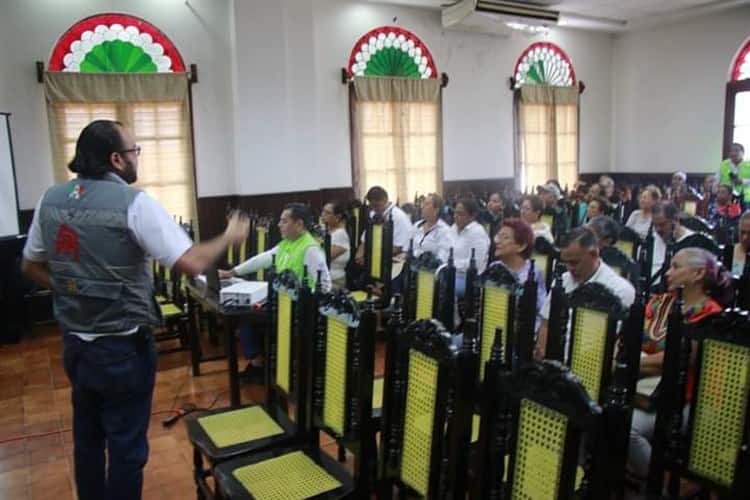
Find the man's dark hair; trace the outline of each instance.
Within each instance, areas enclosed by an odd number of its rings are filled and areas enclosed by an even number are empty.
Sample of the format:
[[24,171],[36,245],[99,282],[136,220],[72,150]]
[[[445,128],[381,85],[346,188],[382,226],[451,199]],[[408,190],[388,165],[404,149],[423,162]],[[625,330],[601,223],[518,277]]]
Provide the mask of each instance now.
[[457,205],[460,204],[464,207],[464,209],[469,216],[474,217],[476,216],[479,210],[479,206],[475,200],[471,198],[465,197],[458,200]]
[[371,203],[379,201],[388,201],[388,195],[385,189],[380,186],[372,186],[368,191],[365,197],[367,201]]
[[609,244],[614,244],[618,239],[621,227],[612,217],[602,215],[593,217],[589,222],[588,225],[596,234],[600,241],[609,240]]
[[738,143],[733,143],[732,146],[738,148],[744,155],[744,147],[742,144]]
[[308,206],[302,203],[298,203],[289,203],[284,206],[284,210],[289,212],[289,216],[296,221],[302,220],[306,229],[310,227],[310,214]]
[[331,205],[332,211],[334,215],[339,217],[343,220],[347,219],[347,210],[345,204],[339,200],[333,200],[328,203]]
[[597,236],[591,228],[584,226],[580,226],[573,229],[562,237],[560,244],[561,249],[566,248],[575,243],[578,243],[582,248],[589,249],[598,248],[598,243]]
[[662,215],[669,220],[676,220],[679,211],[677,207],[674,203],[667,201],[662,201],[657,203],[652,210],[652,216]]
[[112,170],[111,157],[112,153],[121,152],[125,147],[120,129],[123,125],[119,122],[110,120],[96,120],[87,125],[80,134],[76,144],[75,156],[68,166],[69,170],[85,177],[100,177]]

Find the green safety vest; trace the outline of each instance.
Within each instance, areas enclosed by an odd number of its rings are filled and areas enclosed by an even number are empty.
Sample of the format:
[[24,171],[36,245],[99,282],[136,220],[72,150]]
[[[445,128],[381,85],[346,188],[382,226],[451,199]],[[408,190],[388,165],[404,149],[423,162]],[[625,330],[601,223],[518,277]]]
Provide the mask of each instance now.
[[[730,173],[732,172],[732,162],[728,159],[724,159],[720,165],[719,185],[725,185],[734,186],[730,177]],[[750,161],[742,161],[737,167],[737,172],[738,178],[742,181],[750,179]],[[745,202],[750,202],[750,189],[748,189],[743,185],[738,188],[742,194]]]
[[[303,275],[304,267],[304,257],[306,252],[309,247],[314,246],[320,248],[319,244],[309,232],[305,231],[300,237],[293,241],[285,239],[278,244],[275,261],[276,271],[279,273],[287,269],[291,269],[297,278],[301,280]],[[316,279],[315,270],[308,270],[308,282],[312,288],[315,286]]]

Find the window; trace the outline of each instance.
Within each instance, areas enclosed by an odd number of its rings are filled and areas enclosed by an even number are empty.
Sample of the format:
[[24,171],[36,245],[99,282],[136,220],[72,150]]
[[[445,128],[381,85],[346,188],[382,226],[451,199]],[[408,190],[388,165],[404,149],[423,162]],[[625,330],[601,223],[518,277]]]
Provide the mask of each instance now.
[[748,40],[740,50],[732,64],[730,72],[730,80],[727,84],[726,91],[723,151],[723,158],[727,158],[732,143],[741,143],[747,152],[750,147],[750,40]]
[[55,177],[58,182],[69,180],[75,175],[67,167],[68,162],[73,158],[77,139],[82,129],[90,122],[97,119],[108,119],[120,121],[133,132],[135,142],[143,149],[139,158],[138,179],[134,186],[144,190],[160,202],[169,213],[186,220],[195,220],[195,194],[191,153],[189,140],[184,131],[188,128],[183,104],[179,102],[161,102],[157,103],[113,104],[89,104],[67,103],[58,106],[57,115],[61,123],[57,132],[62,136],[61,142],[64,146],[65,160],[55,164]]
[[404,202],[417,195],[440,191],[442,182],[441,150],[442,146],[440,85],[436,78],[438,74],[431,55],[425,44],[410,32],[398,27],[381,27],[364,34],[353,47],[347,68],[348,76],[353,79],[352,120],[352,148],[354,188],[358,196],[362,197],[369,187],[379,185],[385,188],[392,199]]
[[147,192],[161,203],[168,212],[187,221],[196,219],[194,173],[190,127],[190,111],[187,94],[187,78],[182,57],[166,35],[143,19],[123,14],[101,14],[81,20],[64,33],[53,50],[45,80],[53,156],[53,168],[56,181],[63,182],[75,176],[67,167],[75,152],[76,141],[82,129],[93,120],[108,119],[120,121],[133,133],[135,142],[143,149],[139,161],[137,187]]
[[551,43],[541,42],[530,45],[518,59],[514,72],[513,83],[515,90],[515,124],[517,137],[516,166],[516,176],[520,189],[527,190],[543,184],[550,179],[557,179],[561,185],[573,186],[578,176],[578,90],[575,79],[575,73],[568,57],[559,47]]

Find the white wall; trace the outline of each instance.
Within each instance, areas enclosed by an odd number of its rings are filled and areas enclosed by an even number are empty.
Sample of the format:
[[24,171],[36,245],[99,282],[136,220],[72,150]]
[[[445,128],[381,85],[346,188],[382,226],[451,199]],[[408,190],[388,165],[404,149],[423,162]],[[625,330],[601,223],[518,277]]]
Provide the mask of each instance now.
[[123,12],[142,17],[156,25],[174,42],[187,64],[197,63],[200,82],[193,87],[197,175],[199,196],[230,193],[234,191],[232,106],[231,91],[230,0],[177,0],[78,0],[74,2],[55,0],[0,0],[0,110],[11,112],[20,204],[22,209],[33,208],[44,190],[53,183],[48,127],[42,85],[36,82],[35,61],[40,60],[46,63],[59,36],[80,19],[101,12]]
[[616,172],[671,172],[680,169],[690,172],[704,172],[716,170],[720,161],[723,130],[725,88],[732,59],[750,32],[750,7],[745,7],[647,31],[630,33],[617,37],[614,42],[612,154],[611,169]]
[[[364,33],[377,26],[391,24],[395,15],[399,25],[412,31],[430,47],[439,71],[449,73],[450,83],[444,94],[444,172],[446,180],[509,177],[513,175],[512,95],[506,84],[521,50],[537,39],[524,36],[504,38],[442,30],[439,11],[338,0],[235,0],[236,73],[235,106],[235,150],[238,190],[242,194],[291,191],[351,185],[347,86],[341,84],[341,68],[345,65],[354,42]],[[581,99],[581,171],[607,170],[610,155],[611,91],[611,36],[586,32],[558,31],[548,37],[569,53],[578,76],[588,85]]]

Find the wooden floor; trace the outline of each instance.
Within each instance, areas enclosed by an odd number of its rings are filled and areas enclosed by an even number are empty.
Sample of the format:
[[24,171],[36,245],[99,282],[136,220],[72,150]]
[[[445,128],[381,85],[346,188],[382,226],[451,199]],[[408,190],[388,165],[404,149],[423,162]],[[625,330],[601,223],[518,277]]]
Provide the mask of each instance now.
[[[75,497],[71,419],[70,385],[62,366],[61,337],[54,326],[38,327],[18,344],[0,346],[0,499],[43,499],[66,500]],[[160,423],[168,414],[152,415],[149,431],[150,455],[144,476],[144,499],[195,499],[195,490],[192,478],[192,450],[187,439],[184,425],[181,421],[167,430]],[[226,361],[215,361],[202,364],[202,376],[195,378],[190,373],[188,352],[160,355],[153,404],[154,413],[165,412],[188,401],[205,408],[217,398],[215,407],[228,405],[228,381]],[[263,400],[264,390],[258,385],[242,386],[242,403]],[[326,451],[333,453],[333,445],[328,443]],[[39,438],[31,435],[48,434]]]

